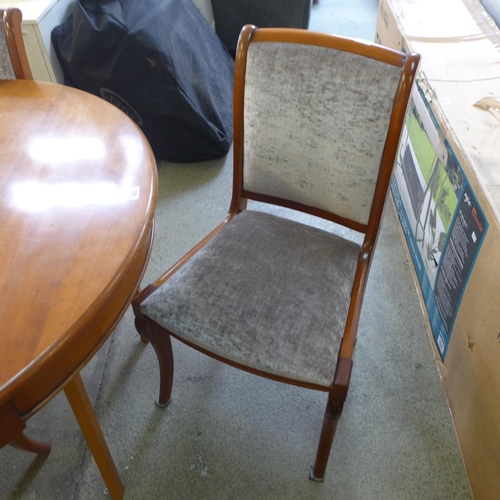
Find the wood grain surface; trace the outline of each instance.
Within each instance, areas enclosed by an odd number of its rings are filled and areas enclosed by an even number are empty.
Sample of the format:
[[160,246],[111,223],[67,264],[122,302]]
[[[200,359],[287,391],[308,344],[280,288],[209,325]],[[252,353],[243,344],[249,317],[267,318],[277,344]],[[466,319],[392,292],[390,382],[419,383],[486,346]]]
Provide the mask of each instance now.
[[148,260],[152,237],[157,184],[156,163],[146,140],[136,125],[121,111],[98,97],[67,87],[37,81],[0,81],[0,406],[10,401],[24,420],[54,395],[73,374],[77,373],[104,342],[125,311],[140,282]]

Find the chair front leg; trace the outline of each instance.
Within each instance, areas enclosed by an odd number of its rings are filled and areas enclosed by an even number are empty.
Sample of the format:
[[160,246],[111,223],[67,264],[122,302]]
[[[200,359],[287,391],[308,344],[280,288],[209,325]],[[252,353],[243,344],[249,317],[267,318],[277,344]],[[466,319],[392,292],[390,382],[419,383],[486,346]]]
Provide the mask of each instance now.
[[134,320],[136,330],[140,336],[141,341],[144,343],[152,342],[151,341],[153,335],[151,331],[149,319],[143,315],[140,308],[140,304],[133,301],[131,305],[132,305],[133,312],[135,317],[135,322]]
[[169,333],[145,316],[140,309],[140,305],[136,303],[132,303],[135,319],[135,326],[143,342],[149,342],[154,349],[158,359],[160,374],[160,387],[158,400],[156,402],[157,406],[164,408],[170,404],[173,381],[173,371],[174,367],[172,347]]
[[153,333],[153,340],[150,341],[156,353],[158,360],[160,372],[160,388],[158,400],[156,403],[159,407],[164,408],[170,404],[173,382],[174,365],[172,347],[170,334],[153,322],[150,322],[150,327]]

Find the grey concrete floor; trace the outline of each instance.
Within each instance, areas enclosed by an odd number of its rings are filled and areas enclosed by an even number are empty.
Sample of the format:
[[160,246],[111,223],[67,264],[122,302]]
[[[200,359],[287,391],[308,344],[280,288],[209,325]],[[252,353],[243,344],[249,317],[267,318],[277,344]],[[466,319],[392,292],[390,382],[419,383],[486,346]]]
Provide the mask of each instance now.
[[[264,380],[228,367],[175,342],[174,351],[176,366],[173,403],[164,411],[154,405],[158,387],[158,367],[152,348],[139,342],[129,310],[108,342],[82,372],[83,378],[126,490],[126,499],[141,499],[390,499],[470,499],[470,492],[413,280],[391,202],[386,205],[379,244],[375,255],[360,327],[351,388],[334,444],[324,484],[308,481],[308,470],[313,461],[326,400],[324,394]],[[69,500],[110,498],[63,393],[59,395],[28,421],[28,435],[53,443],[49,457],[36,456],[8,447],[0,450],[0,499],[64,499]],[[223,219],[228,207],[231,184],[231,154],[222,159],[201,164],[179,165],[163,163],[159,166],[159,198],[156,216],[156,239],[144,283],[149,284]],[[322,0],[313,9],[311,29],[374,39],[377,0]]]

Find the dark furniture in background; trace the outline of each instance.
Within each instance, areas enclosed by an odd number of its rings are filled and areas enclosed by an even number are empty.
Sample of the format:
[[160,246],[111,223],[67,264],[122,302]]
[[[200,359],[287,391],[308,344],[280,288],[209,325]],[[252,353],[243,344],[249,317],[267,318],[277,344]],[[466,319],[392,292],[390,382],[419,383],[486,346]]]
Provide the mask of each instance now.
[[309,23],[312,0],[212,0],[212,6],[215,22],[216,33],[234,57],[239,35],[244,25],[253,24],[260,28],[269,27],[308,28]]

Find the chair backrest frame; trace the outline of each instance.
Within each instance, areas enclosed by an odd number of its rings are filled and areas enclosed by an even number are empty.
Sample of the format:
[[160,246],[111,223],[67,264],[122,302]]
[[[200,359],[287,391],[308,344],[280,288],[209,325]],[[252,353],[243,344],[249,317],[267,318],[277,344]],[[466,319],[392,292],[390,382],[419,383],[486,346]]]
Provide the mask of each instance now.
[[[371,43],[359,41],[344,37],[295,29],[285,29],[275,28],[259,29],[254,26],[248,25],[243,28],[240,36],[236,58],[234,88],[234,135],[233,152],[234,158],[233,191],[228,218],[231,218],[246,207],[248,199],[282,206],[300,211],[329,220],[365,234],[360,254],[343,341],[340,354],[340,358],[351,358],[354,347],[361,306],[371,261],[379,230],[381,219],[395,160],[412,87],[416,76],[420,58],[418,54],[406,54]],[[274,42],[304,44],[330,48],[349,52],[377,60],[401,69],[401,73],[391,114],[371,207],[367,223],[363,224],[335,214],[331,212],[273,196],[248,191],[243,188],[244,154],[244,132],[245,83],[247,56],[250,44],[257,42]]]
[[0,17],[3,21],[6,42],[10,56],[11,61],[14,74],[17,79],[33,79],[27,56],[23,38],[21,25],[22,19],[22,12],[17,8],[9,8],[5,9],[0,9]]
[[[380,61],[402,69],[400,79],[381,163],[381,171],[392,170],[399,140],[400,132],[406,110],[407,98],[413,82],[415,69],[418,64],[419,56],[415,54],[407,55],[378,45],[337,36],[311,32],[305,30],[283,29],[259,29],[252,26],[246,26],[243,30],[240,37],[239,52],[236,59],[235,77],[234,126],[234,173],[233,196],[262,201],[298,209],[342,224],[365,234],[371,221],[365,224],[339,216],[331,212],[304,205],[285,199],[249,191],[243,189],[244,150],[244,108],[247,55],[250,43],[259,42],[274,42],[316,46],[335,49],[356,54]],[[381,185],[380,192],[374,196],[373,204],[385,199],[385,191]]]
[[[248,200],[262,201],[302,211],[340,224],[365,234],[360,250],[347,319],[339,355],[336,374],[331,391],[339,391],[343,394],[347,391],[351,362],[368,274],[379,230],[381,218],[390,181],[411,91],[416,75],[420,59],[418,54],[405,54],[368,43],[361,43],[348,38],[311,32],[284,28],[274,28],[258,29],[254,26],[248,25],[243,28],[240,36],[236,58],[234,85],[233,178],[233,189],[229,211],[225,220],[193,248],[180,260],[152,284],[142,291],[133,302],[135,308],[158,288],[204,246],[240,212],[246,209]],[[371,57],[376,53],[379,59],[402,69],[401,75],[390,120],[387,139],[383,150],[380,169],[371,210],[367,224],[361,224],[339,217],[332,213],[279,198],[257,195],[243,189],[244,153],[243,149],[244,129],[244,92],[246,65],[246,55],[251,41],[275,41],[295,43],[307,43],[315,45],[340,47]]]

